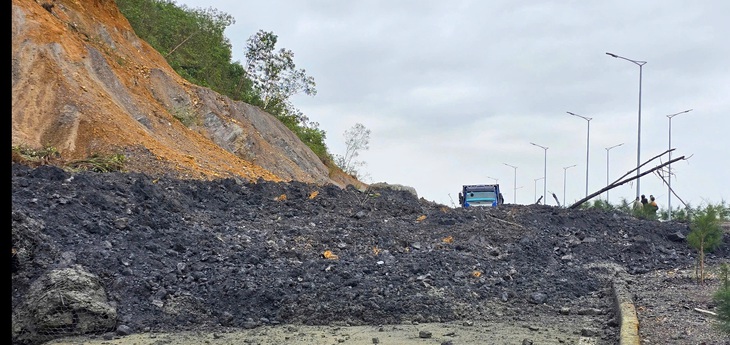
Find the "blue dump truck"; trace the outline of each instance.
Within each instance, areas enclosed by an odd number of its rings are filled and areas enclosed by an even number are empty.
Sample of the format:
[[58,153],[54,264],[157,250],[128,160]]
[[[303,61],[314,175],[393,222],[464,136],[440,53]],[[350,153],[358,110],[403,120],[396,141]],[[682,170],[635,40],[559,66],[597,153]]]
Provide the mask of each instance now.
[[499,188],[499,184],[483,184],[481,185],[463,185],[462,190],[459,194],[459,202],[461,207],[484,206],[491,207],[495,207],[504,203],[504,200]]

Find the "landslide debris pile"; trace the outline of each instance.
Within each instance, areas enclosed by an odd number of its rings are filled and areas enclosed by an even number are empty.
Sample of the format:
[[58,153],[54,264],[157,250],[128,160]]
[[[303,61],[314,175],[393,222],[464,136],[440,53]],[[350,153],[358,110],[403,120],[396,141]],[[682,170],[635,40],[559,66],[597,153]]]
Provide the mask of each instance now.
[[[12,164],[12,294],[14,343],[31,343],[65,335],[113,330],[131,332],[214,329],[218,327],[254,327],[267,324],[384,324],[410,321],[427,322],[515,317],[547,308],[593,307],[611,313],[609,286],[613,273],[599,267],[622,266],[628,274],[691,264],[694,257],[681,237],[690,231],[685,224],[642,221],[620,213],[585,210],[572,210],[540,205],[505,205],[498,208],[454,209],[418,198],[409,192],[385,188],[362,192],[352,188],[262,181],[252,183],[229,178],[211,181],[157,178],[135,173],[69,173],[53,166],[30,167]],[[97,296],[92,302],[72,304],[81,295]],[[61,276],[74,293],[62,292]],[[602,329],[611,338],[618,330],[609,327]],[[53,311],[38,306],[51,304],[62,307]],[[87,319],[108,320],[101,324],[88,324]]]

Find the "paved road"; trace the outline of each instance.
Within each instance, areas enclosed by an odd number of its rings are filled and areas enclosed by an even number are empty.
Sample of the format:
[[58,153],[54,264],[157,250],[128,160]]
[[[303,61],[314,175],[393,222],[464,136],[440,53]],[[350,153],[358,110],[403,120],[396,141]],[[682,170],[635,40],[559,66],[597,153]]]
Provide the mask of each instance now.
[[503,345],[526,344],[599,344],[599,339],[581,336],[568,325],[561,325],[554,328],[543,328],[532,326],[528,322],[492,323],[488,324],[484,323],[467,324],[463,323],[435,323],[404,325],[370,326],[269,326],[248,330],[238,330],[228,333],[201,333],[197,332],[168,334],[145,333],[107,339],[99,336],[95,339],[87,337],[61,339],[47,343],[57,345],[161,345],[194,345],[255,344],[268,345],[279,344],[302,345],[320,344],[325,345],[336,344],[359,345],[384,344],[418,345],[431,344],[486,344]]

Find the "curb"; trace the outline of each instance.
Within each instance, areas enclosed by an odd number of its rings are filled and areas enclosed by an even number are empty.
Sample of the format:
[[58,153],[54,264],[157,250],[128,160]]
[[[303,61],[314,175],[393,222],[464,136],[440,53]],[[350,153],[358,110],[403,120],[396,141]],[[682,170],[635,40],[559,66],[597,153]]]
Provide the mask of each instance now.
[[620,327],[620,345],[640,345],[639,331],[639,325],[635,307],[623,280],[613,280],[612,286],[614,297],[615,307],[619,316]]

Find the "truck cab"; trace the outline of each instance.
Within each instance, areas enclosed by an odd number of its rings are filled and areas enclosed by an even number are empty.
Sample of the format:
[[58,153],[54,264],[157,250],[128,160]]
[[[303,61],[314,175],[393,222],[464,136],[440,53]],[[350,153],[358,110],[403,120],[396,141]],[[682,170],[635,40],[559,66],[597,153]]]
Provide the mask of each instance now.
[[483,184],[481,185],[463,185],[462,190],[459,194],[459,202],[461,207],[483,206],[490,207],[494,207],[503,204],[504,200],[499,188],[499,184]]

